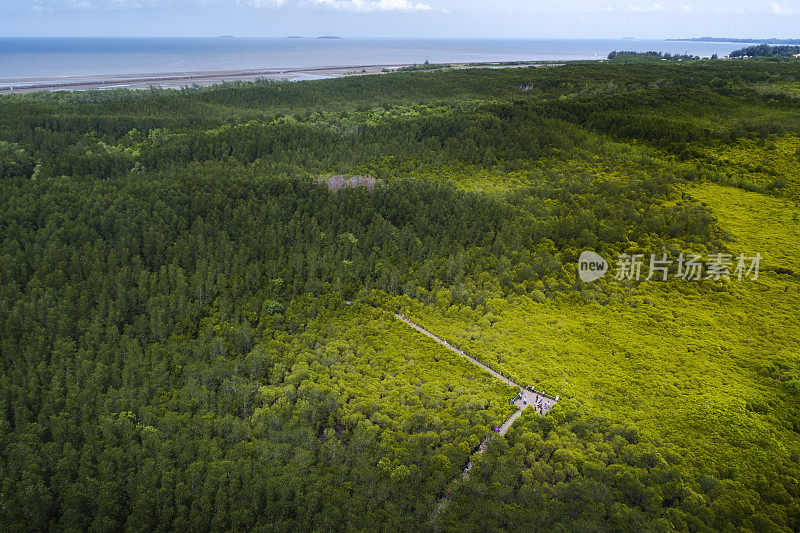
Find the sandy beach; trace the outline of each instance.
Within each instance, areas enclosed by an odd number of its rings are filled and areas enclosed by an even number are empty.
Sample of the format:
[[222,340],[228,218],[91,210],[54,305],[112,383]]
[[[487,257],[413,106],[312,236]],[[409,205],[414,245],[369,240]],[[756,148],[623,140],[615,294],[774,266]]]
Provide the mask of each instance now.
[[[79,76],[48,78],[0,78],[0,95],[42,91],[60,91],[107,90],[120,88],[135,89],[146,89],[150,87],[173,88],[195,85],[205,86],[232,81],[252,81],[258,79],[270,79],[278,81],[299,81],[332,78],[354,75],[381,74],[385,71],[400,68],[409,64],[383,64],[379,65],[325,66],[309,68],[285,69],[250,69],[132,74],[123,74],[107,76]],[[479,66],[497,68],[504,65],[478,65],[463,63],[450,65],[454,68],[470,68]],[[560,64],[552,62],[529,62],[518,66],[536,66]]]

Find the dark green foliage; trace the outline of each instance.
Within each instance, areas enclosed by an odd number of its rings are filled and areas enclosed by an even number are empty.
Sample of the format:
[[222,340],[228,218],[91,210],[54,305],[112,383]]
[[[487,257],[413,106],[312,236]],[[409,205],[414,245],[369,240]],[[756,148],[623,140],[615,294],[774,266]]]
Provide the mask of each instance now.
[[609,52],[608,59],[611,60],[648,59],[675,61],[700,60],[699,56],[688,55],[684,54],[675,54],[652,51],[643,52],[627,51],[615,51]]
[[791,57],[796,54],[800,54],[800,46],[793,45],[773,46],[766,44],[758,44],[760,45],[745,47],[741,49],[732,51],[730,54],[730,58],[747,57]]
[[422,64],[417,64],[406,66],[400,67],[394,70],[398,72],[409,72],[416,71],[435,70],[447,68],[452,68],[452,65],[448,64],[444,64],[432,63],[427,60]]
[[33,174],[35,167],[35,162],[32,156],[16,144],[0,141],[0,180],[10,178],[17,178],[19,177],[30,178]]
[[[708,209],[678,194],[685,181],[717,176],[680,163],[698,157],[695,144],[799,131],[796,98],[756,91],[754,83],[798,83],[800,68],[788,62],[661,62],[654,64],[572,64],[555,68],[443,70],[298,83],[244,83],[170,91],[57,93],[2,97],[0,106],[0,528],[10,530],[368,530],[419,530],[495,419],[507,416],[506,389],[470,393],[481,381],[438,352],[408,339],[378,314],[342,304],[342,298],[373,302],[400,294],[435,304],[481,307],[489,297],[582,298],[587,288],[575,290],[574,261],[585,247],[609,254],[633,250],[725,250],[725,238]],[[756,479],[747,487],[684,469],[668,450],[641,441],[635,428],[616,428],[597,420],[567,415],[562,420],[532,419],[493,443],[443,520],[447,529],[659,530],[720,528],[797,529],[797,491],[790,466],[773,464],[774,486]],[[466,192],[453,182],[481,173],[519,178],[518,187]],[[316,177],[348,173],[378,177],[379,185],[330,191]],[[753,401],[750,413],[770,407]]]
[[[796,527],[800,522],[800,507],[795,503],[800,495],[796,481],[786,477],[768,480],[761,475],[754,485],[706,476],[687,479],[681,457],[673,451],[640,441],[636,433],[602,420],[567,410],[557,424],[532,416],[516,424],[508,436],[495,439],[473,469],[469,479],[454,491],[452,505],[442,519],[443,530],[462,531],[465,525],[480,525],[481,530],[546,531],[560,530],[581,531],[623,531],[780,530],[778,523]],[[762,498],[770,502],[770,514],[756,511]]]

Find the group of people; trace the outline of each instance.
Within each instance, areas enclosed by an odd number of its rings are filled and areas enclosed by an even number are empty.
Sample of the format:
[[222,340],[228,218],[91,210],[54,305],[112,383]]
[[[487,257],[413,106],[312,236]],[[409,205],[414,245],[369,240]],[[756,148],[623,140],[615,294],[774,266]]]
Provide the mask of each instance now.
[[534,408],[538,413],[543,415],[550,409],[551,405],[550,400],[540,396],[536,393],[536,400],[534,404]]
[[[555,402],[552,401],[544,395],[544,391],[540,392],[535,391],[531,385],[524,388],[534,393],[534,400],[533,405],[536,412],[543,415],[550,409]],[[510,400],[509,404],[513,404],[521,399],[522,401],[523,408],[528,405],[527,398],[524,393],[524,390],[520,390],[516,396]]]

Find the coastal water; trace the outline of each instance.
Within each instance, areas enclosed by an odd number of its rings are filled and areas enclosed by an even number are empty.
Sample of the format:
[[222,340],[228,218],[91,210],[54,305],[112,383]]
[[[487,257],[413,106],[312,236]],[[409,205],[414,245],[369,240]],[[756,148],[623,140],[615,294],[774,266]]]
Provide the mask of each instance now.
[[612,50],[654,51],[709,56],[715,53],[723,57],[743,44],[682,41],[632,40],[496,39],[389,39],[249,38],[0,38],[0,79],[31,78],[54,78],[72,76],[189,72],[240,69],[303,68],[326,66],[345,66],[434,62],[464,62],[532,60],[588,60],[605,58]]

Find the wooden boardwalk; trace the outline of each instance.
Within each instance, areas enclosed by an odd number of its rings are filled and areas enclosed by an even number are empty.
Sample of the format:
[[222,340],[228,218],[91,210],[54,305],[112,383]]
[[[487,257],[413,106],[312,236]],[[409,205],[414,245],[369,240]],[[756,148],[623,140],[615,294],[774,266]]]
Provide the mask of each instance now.
[[[540,399],[542,403],[542,408],[536,411],[544,416],[557,403],[557,399],[546,396],[526,389],[507,377],[492,369],[441,338],[402,315],[395,313],[395,317],[414,329],[441,344],[508,385],[517,388],[520,394],[514,401],[517,409],[512,415],[499,426],[499,431],[495,431],[484,439],[478,448],[473,454],[462,473],[462,480],[467,480],[475,458],[485,451],[496,434],[505,435],[515,420],[522,414],[523,410],[529,407],[535,407]],[[449,504],[449,498],[446,494],[439,502],[430,519],[431,523],[436,525],[438,518]]]
[[526,389],[512,380],[496,371],[452,345],[446,341],[402,315],[395,313],[395,317],[421,333],[427,336],[451,350],[492,375],[494,377],[519,390],[522,395],[513,402],[519,409],[512,416],[501,425],[499,433],[503,435],[507,432],[514,420],[520,416],[522,410],[536,405],[541,398],[543,405],[541,411],[537,410],[540,414],[544,415],[557,403],[556,399]]

